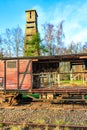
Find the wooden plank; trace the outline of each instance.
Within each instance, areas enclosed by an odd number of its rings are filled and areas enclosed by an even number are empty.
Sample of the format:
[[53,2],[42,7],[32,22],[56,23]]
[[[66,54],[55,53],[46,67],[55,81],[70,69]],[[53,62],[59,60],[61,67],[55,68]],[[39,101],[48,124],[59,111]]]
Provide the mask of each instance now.
[[[22,86],[27,74],[31,74],[32,73],[28,72],[29,67],[32,61],[33,60],[28,60],[28,62],[26,66],[25,67],[25,71],[23,70],[25,72],[19,72],[20,76],[22,74],[23,75],[22,79],[19,84],[20,90]],[[21,65],[21,64],[20,63],[20,65]]]

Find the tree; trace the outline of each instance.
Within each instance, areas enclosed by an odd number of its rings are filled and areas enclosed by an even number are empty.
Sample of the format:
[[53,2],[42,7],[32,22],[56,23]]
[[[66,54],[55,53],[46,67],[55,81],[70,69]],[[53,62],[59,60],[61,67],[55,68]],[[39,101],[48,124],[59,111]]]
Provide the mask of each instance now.
[[78,42],[79,43],[75,43],[73,40],[69,46],[68,44],[67,53],[70,54],[75,54],[83,52],[82,43]]
[[85,42],[85,44],[83,46],[83,52],[86,53],[87,53],[87,42]]
[[11,29],[7,28],[3,34],[1,34],[0,42],[1,42],[2,47],[3,55],[7,57],[8,55],[9,57],[16,56],[17,57],[23,55],[23,50],[24,38],[22,30],[18,25],[18,27]]
[[[7,28],[5,31],[4,35],[3,36],[3,43],[4,51],[4,55],[8,56],[8,54],[11,58],[12,54],[12,44],[13,46],[12,39],[12,35],[11,37],[12,33],[11,35],[11,29]],[[4,48],[4,46],[5,46],[5,47]]]
[[2,38],[0,34],[0,58],[3,57],[3,53],[2,44]]
[[44,44],[46,47],[48,51],[47,50],[47,55],[53,55],[54,51],[53,48],[54,50],[54,34],[55,30],[54,29],[54,25],[52,24],[45,24],[43,25],[44,31]]
[[63,31],[63,25],[64,21],[61,21],[56,27],[55,41],[56,41],[55,54],[59,54],[63,53],[65,49],[63,40],[65,37],[65,35]]
[[13,28],[12,31],[13,39],[14,45],[15,43],[14,48],[16,53],[16,57],[21,56],[19,55],[23,55],[23,51],[24,47],[23,49],[24,43],[24,38],[22,30],[19,26],[17,28]]
[[36,56],[40,55],[40,49],[42,49],[42,46],[40,44],[42,40],[41,41],[40,35],[41,34],[37,33],[36,34],[32,36],[31,40],[26,40],[27,50],[25,47],[26,50],[24,55],[27,56]]
[[46,47],[48,51],[48,53],[46,54],[50,55],[54,55],[63,53],[65,49],[63,40],[65,37],[63,30],[63,25],[64,21],[62,21],[56,26],[55,26],[52,24],[47,24],[43,25],[44,31],[44,44]]

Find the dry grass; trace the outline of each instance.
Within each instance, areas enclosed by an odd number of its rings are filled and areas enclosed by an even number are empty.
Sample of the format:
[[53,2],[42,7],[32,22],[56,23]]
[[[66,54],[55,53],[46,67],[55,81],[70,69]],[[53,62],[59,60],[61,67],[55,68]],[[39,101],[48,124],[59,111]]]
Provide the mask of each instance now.
[[40,119],[38,119],[34,122],[37,124],[45,124],[45,120],[42,118]]
[[[52,130],[61,130],[61,128],[57,127]],[[70,129],[66,127],[66,128],[63,129],[65,130],[70,130]]]
[[19,126],[12,125],[11,128],[11,130],[22,130],[22,126],[19,125]]
[[71,130],[67,127],[65,128],[63,129],[65,130]]
[[61,128],[57,127],[52,130],[61,130],[59,129]]
[[57,125],[64,125],[66,123],[62,120],[56,120],[55,123]]

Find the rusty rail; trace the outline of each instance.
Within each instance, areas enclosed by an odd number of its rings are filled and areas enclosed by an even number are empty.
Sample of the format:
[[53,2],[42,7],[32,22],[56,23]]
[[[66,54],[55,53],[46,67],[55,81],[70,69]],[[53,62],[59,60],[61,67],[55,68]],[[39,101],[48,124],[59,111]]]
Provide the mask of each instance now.
[[86,126],[76,125],[65,125],[61,124],[63,125],[53,124],[41,124],[31,123],[27,123],[29,122],[25,123],[21,122],[22,123],[10,122],[0,122],[1,125],[2,123],[2,128],[4,126],[17,125],[15,126],[20,125],[31,127],[47,127],[48,129],[49,130],[51,129],[49,128],[56,128],[57,127],[62,129],[63,130],[65,129],[63,128],[68,128],[76,130],[78,129],[81,130],[87,130],[87,124]]
[[62,93],[87,93],[87,88],[78,88],[74,89],[76,88],[72,89],[73,88],[68,89],[62,88],[64,89],[32,89],[32,92],[36,93],[34,92],[39,93],[57,93],[55,92]]

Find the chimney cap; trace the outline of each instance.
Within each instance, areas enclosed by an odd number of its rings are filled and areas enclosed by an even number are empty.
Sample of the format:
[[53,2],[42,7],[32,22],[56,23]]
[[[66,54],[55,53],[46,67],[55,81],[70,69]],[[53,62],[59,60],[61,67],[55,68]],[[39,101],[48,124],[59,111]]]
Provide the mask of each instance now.
[[24,12],[30,12],[34,11],[36,14],[38,18],[38,15],[35,9],[31,9],[33,10],[27,10]]

